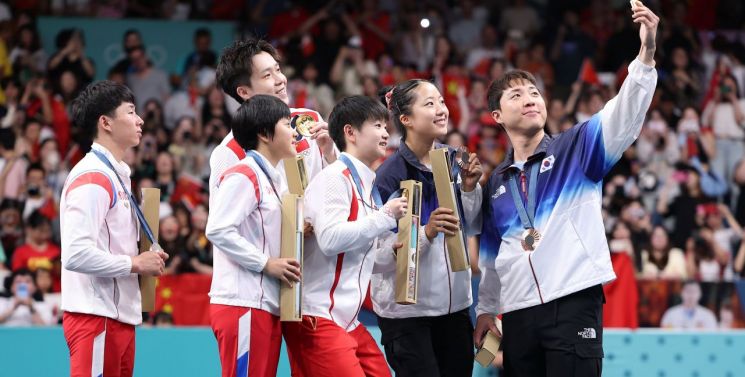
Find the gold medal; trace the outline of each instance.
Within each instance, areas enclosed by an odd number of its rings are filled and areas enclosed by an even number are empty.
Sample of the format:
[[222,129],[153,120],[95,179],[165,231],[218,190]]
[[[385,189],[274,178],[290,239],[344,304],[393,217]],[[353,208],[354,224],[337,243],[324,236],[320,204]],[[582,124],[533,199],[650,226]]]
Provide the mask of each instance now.
[[292,118],[291,122],[291,126],[297,131],[299,135],[306,137],[311,137],[311,131],[310,133],[311,126],[314,121],[313,117],[307,114],[300,114]]
[[522,246],[525,251],[534,251],[541,238],[541,234],[538,230],[534,228],[529,228],[531,229],[526,229],[523,233],[521,242]]

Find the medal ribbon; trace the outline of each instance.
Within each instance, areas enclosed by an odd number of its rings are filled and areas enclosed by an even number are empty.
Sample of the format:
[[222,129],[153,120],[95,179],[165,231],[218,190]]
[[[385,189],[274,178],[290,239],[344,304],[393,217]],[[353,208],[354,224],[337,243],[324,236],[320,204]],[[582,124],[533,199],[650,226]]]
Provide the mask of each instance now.
[[[113,165],[103,153],[95,149],[91,149],[91,152],[99,158],[107,167],[113,171],[119,182],[133,206],[138,220],[144,231],[146,236],[152,245],[159,249],[158,244],[149,225],[148,224],[138,204],[138,202],[131,192],[126,187]],[[114,191],[113,195],[116,195],[116,191]]]
[[269,181],[273,191],[278,200],[281,202],[281,200],[275,187],[273,181],[266,165],[261,156],[257,155],[259,154],[253,150],[249,150],[246,155],[250,155],[259,166],[263,173]]
[[537,181],[539,170],[535,163],[528,168],[530,177],[527,190],[527,209],[518,188],[517,182],[519,173],[514,171],[509,182],[509,189],[523,226],[526,229],[533,229],[535,220],[536,204]]
[[[344,163],[349,170],[353,180],[360,195],[360,199],[364,197],[364,192],[362,188],[361,180],[357,171],[354,165],[350,159],[346,155],[342,154],[337,158]],[[377,187],[373,183],[371,192],[374,203],[377,208],[381,208],[383,205],[380,193]],[[364,204],[364,198],[363,201]]]

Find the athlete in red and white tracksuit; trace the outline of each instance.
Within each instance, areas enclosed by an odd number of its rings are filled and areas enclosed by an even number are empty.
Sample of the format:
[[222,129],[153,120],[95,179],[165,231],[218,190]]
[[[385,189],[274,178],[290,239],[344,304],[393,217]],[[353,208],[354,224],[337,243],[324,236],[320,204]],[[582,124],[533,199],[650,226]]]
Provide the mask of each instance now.
[[395,265],[392,247],[396,236],[390,231],[396,227],[396,219],[385,212],[374,208],[371,192],[375,174],[369,167],[351,155],[344,153],[354,165],[360,176],[363,192],[358,192],[348,167],[339,159],[319,173],[306,189],[304,203],[306,215],[314,229],[314,236],[306,238],[303,271],[303,322],[283,322],[283,330],[293,370],[293,375],[318,376],[390,376],[389,368],[378,346],[367,330],[358,320],[358,314],[366,295],[374,265]]
[[214,269],[217,273],[213,275],[210,297],[211,324],[219,345],[223,376],[276,376],[282,334],[279,319],[279,281],[263,272],[269,258],[278,258],[280,254],[281,232],[281,202],[273,190],[272,183],[280,196],[287,190],[285,178],[266,158],[257,152],[257,156],[263,160],[270,177],[266,176],[254,159],[249,156],[227,169],[215,183],[206,234],[214,246]]
[[117,162],[111,152],[95,142],[91,148],[102,153],[114,166],[116,173],[109,168],[94,153],[89,153],[72,169],[62,190],[60,209],[61,230],[62,292],[63,327],[71,356],[71,376],[132,375],[135,354],[134,327],[142,322],[141,298],[137,274],[132,273],[132,257],[138,255],[138,224],[129,199],[115,174],[119,176],[130,191],[130,169],[125,162]]
[[[212,206],[215,189],[218,180],[224,171],[234,165],[245,157],[246,153],[240,146],[234,138],[231,131],[213,151],[210,157],[210,169],[211,169],[209,181],[210,207]],[[316,141],[307,137],[303,137],[296,145],[298,155],[303,155],[306,168],[307,177],[309,181],[319,173],[322,169],[328,165]],[[290,108],[292,117],[305,114],[310,116],[317,122],[324,122],[319,113],[313,110],[302,108]],[[284,178],[284,166],[280,163],[277,169]]]

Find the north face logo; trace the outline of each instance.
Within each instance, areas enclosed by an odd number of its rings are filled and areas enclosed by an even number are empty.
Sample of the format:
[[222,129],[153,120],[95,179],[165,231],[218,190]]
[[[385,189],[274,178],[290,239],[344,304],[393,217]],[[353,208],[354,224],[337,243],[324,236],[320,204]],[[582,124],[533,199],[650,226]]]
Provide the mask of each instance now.
[[597,337],[596,332],[594,328],[584,328],[584,330],[579,332],[578,331],[578,336],[580,336],[584,339],[596,339]]

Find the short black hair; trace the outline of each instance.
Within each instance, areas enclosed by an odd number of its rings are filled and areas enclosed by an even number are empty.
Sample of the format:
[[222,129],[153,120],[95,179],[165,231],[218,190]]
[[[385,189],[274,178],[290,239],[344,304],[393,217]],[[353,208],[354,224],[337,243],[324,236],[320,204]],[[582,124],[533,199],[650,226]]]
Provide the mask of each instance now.
[[123,35],[122,44],[124,45],[126,41],[131,35],[136,35],[142,42],[142,36],[139,30],[134,28],[132,28],[126,30]]
[[38,229],[43,226],[47,225],[51,225],[50,219],[45,216],[38,210],[34,210],[29,216],[24,224],[29,228],[34,229]]
[[360,130],[365,122],[369,120],[376,121],[380,120],[384,122],[388,120],[388,111],[381,103],[369,97],[360,95],[354,95],[342,99],[335,105],[329,117],[329,133],[333,141],[341,151],[346,151],[346,142],[344,134],[344,127],[347,123],[356,129]]
[[264,40],[251,38],[244,40],[237,40],[223,50],[216,69],[216,81],[222,90],[240,103],[244,101],[237,93],[237,88],[242,85],[251,86],[250,79],[253,67],[252,58],[262,52],[270,54],[275,60],[280,61],[279,56],[276,50],[271,44]]
[[207,37],[211,38],[211,33],[209,29],[204,27],[203,27],[195,30],[194,37],[194,39],[197,39],[203,37]]
[[69,28],[60,30],[57,34],[55,38],[55,46],[60,50],[64,48],[74,36],[76,33],[80,38],[80,40],[83,45],[85,45],[85,41],[83,31],[77,28]]
[[91,142],[97,137],[98,131],[98,119],[103,115],[105,115],[113,117],[117,108],[124,103],[135,103],[134,95],[128,87],[111,81],[99,81],[90,84],[76,97],[72,104],[72,119],[73,123],[80,131],[82,139],[86,142]]
[[533,85],[537,85],[535,77],[529,72],[522,70],[511,70],[500,78],[493,81],[490,85],[487,92],[487,100],[489,111],[501,110],[500,100],[504,92],[516,84],[525,81],[529,82]]
[[[405,142],[407,134],[406,129],[400,119],[401,115],[412,115],[412,106],[416,99],[416,93],[413,91],[422,84],[432,82],[422,79],[411,79],[393,86],[388,86],[381,89],[378,93],[381,103],[385,105],[390,112],[392,121],[401,135]],[[386,98],[390,92],[390,99]]]
[[36,163],[32,163],[27,167],[26,171],[26,175],[28,175],[31,171],[38,170],[45,174],[45,170],[40,162],[34,162]]
[[258,136],[261,135],[273,138],[276,124],[283,118],[289,119],[291,115],[288,105],[278,98],[270,95],[255,95],[248,100],[241,104],[232,120],[231,126],[234,138],[243,149],[248,150],[256,149],[258,145]]

